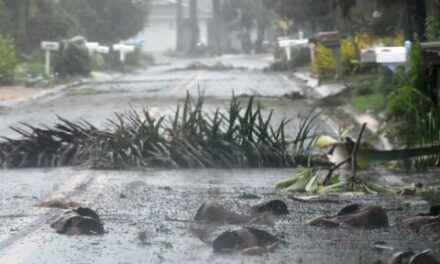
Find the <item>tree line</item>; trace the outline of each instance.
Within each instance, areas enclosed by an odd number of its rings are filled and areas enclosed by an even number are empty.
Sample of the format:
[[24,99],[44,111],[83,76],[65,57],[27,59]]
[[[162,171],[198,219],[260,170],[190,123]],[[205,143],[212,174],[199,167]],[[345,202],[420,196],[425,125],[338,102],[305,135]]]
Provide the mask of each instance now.
[[150,9],[149,0],[32,0],[0,0],[0,35],[6,36],[13,39],[16,45],[21,51],[29,53],[38,48],[42,40],[57,40],[78,35],[81,35],[90,40],[109,44],[132,37],[137,33],[144,28],[147,22],[149,9]]

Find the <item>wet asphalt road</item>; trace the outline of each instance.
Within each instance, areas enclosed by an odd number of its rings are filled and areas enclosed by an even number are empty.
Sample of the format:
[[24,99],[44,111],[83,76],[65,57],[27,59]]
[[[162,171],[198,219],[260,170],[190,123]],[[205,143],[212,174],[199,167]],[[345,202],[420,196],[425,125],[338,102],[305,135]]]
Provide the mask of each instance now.
[[[238,200],[238,194],[249,193],[258,195],[265,199],[280,198],[272,194],[275,181],[295,174],[293,170],[156,170],[137,172],[91,171],[73,168],[0,171],[0,263],[348,263],[371,263],[390,252],[381,254],[370,249],[374,242],[385,241],[390,246],[400,250],[408,249],[419,250],[438,247],[420,236],[393,228],[377,231],[333,230],[312,228],[304,224],[307,220],[319,215],[333,213],[349,202],[345,198],[338,204],[303,204],[285,198],[292,213],[288,216],[274,220],[272,225],[260,227],[284,239],[287,243],[280,246],[277,252],[258,257],[215,255],[210,248],[191,236],[188,231],[189,223],[200,204],[208,199],[218,201],[233,209],[260,201]],[[35,125],[50,125],[56,122],[56,114],[71,120],[84,119],[98,126],[107,127],[106,119],[116,112],[146,109],[156,115],[170,114],[186,95],[187,90],[194,96],[202,91],[206,98],[205,107],[208,112],[227,105],[232,92],[236,95],[256,95],[267,112],[271,109],[275,110],[274,124],[285,118],[293,118],[289,131],[293,135],[299,117],[305,116],[312,108],[303,100],[292,100],[282,97],[286,94],[303,91],[302,84],[288,79],[283,73],[264,73],[260,70],[268,64],[265,56],[225,56],[218,59],[203,59],[207,63],[214,63],[218,61],[238,67],[247,67],[249,70],[216,71],[196,70],[175,70],[189,64],[188,60],[172,60],[160,66],[119,77],[115,83],[83,86],[32,102],[25,103],[0,113],[0,135],[17,137],[8,127],[24,122]],[[48,221],[61,210],[40,208],[35,205],[48,199],[63,198],[76,201],[97,210],[104,222],[107,234],[95,237],[71,237],[57,234],[49,228]],[[351,200],[389,206],[400,206],[405,201],[392,197],[355,197]],[[322,130],[332,132],[332,128],[326,120],[317,120]],[[210,227],[215,233],[235,226],[222,225]],[[139,240],[139,233],[146,234],[145,239]],[[391,215],[392,221],[398,215]]]

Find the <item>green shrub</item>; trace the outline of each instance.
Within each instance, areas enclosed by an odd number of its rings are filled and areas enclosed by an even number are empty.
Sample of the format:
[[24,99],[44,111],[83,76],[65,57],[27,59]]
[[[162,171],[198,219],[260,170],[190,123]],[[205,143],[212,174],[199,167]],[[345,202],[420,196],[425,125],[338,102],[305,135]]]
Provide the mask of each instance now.
[[384,84],[383,82],[383,78],[377,78],[373,80],[364,81],[354,87],[354,94],[357,96],[364,96],[371,95],[376,93],[380,93],[382,89]]
[[440,16],[431,16],[426,19],[426,34],[427,38],[431,41],[436,41],[440,40]]
[[13,75],[14,69],[18,62],[18,59],[16,51],[14,45],[10,39],[0,36],[0,83],[11,83],[13,80]]
[[335,57],[332,50],[328,48],[321,44],[317,44],[315,50],[315,60],[312,66],[311,71],[319,75],[321,79],[331,78],[335,76],[336,72],[336,62]]
[[45,68],[44,64],[40,63],[21,63],[15,67],[13,75],[14,82],[15,84],[24,85],[28,86],[31,83],[28,83],[29,79],[29,77],[34,78],[41,76],[44,76],[45,72]]
[[55,72],[62,76],[67,76],[82,75],[86,76],[90,75],[92,68],[92,61],[88,51],[83,43],[77,42],[73,42],[69,41],[64,43],[63,47],[60,53],[55,56],[55,64],[54,68]]
[[150,54],[142,50],[142,47],[136,46],[135,51],[132,53],[127,54],[126,59],[126,65],[136,67],[146,67],[154,63],[154,57]]
[[27,73],[33,77],[39,76],[40,75],[44,75],[45,71],[45,65],[42,63],[27,63],[25,66],[27,70]]
[[[401,36],[386,38],[382,38],[372,37],[365,34],[355,35],[354,40],[346,38],[341,40],[341,58],[345,75],[349,75],[354,73],[367,72],[372,71],[371,67],[365,66],[359,63],[357,50],[367,48],[376,45],[382,45],[399,46],[403,44],[403,37]],[[333,51],[321,44],[317,44],[315,48],[315,61],[311,69],[311,71],[319,75],[321,79],[332,79],[336,74],[336,60]]]
[[[440,106],[435,91],[435,73],[427,64],[423,62],[420,45],[415,42],[410,54],[410,58],[407,67],[399,67],[394,75],[393,85],[395,90],[387,97],[387,120],[389,124],[387,128],[388,133],[391,134],[396,144],[406,146],[414,146],[423,145],[440,144]],[[440,165],[439,161],[435,161],[437,166]]]
[[352,102],[356,110],[360,112],[365,112],[369,110],[377,110],[383,107],[384,103],[384,97],[382,93],[375,93],[367,95],[354,97],[352,101]]

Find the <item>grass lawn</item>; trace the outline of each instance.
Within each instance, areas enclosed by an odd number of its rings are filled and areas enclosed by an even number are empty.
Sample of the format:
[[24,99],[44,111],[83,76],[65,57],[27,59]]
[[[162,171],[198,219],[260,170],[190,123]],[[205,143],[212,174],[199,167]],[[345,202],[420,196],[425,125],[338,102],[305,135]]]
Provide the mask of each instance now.
[[382,93],[374,93],[372,94],[360,96],[354,96],[352,99],[352,103],[355,108],[358,112],[364,112],[368,110],[374,110],[372,111],[378,110],[384,107],[384,94]]

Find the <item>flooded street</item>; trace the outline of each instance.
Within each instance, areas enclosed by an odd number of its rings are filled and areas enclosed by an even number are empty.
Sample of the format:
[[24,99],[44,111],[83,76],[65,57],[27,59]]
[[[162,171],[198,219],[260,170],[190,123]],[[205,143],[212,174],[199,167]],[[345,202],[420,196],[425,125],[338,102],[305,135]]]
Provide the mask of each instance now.
[[[14,179],[8,188],[2,185],[2,195],[0,244],[2,248],[0,255],[1,263],[55,263],[66,262],[93,263],[287,263],[369,263],[389,255],[391,251],[374,251],[373,246],[379,242],[398,250],[422,250],[428,248],[436,249],[437,245],[410,231],[392,227],[381,230],[358,230],[347,228],[319,228],[306,225],[308,220],[321,215],[332,214],[350,203],[362,203],[384,206],[388,208],[405,207],[404,198],[392,196],[352,196],[328,197],[328,202],[316,203],[304,203],[273,194],[273,186],[278,180],[294,174],[295,170],[288,169],[278,170],[176,170],[133,172],[101,171],[83,171],[67,168],[47,171],[37,170],[28,171],[22,170],[3,172],[1,178],[2,183]],[[198,208],[204,201],[213,200],[237,211],[262,201],[277,198],[285,200],[291,214],[274,218],[266,225],[252,225],[272,233],[284,241],[274,252],[263,256],[247,256],[214,254],[211,248],[190,234],[189,228],[204,226],[216,233],[237,227],[237,225],[209,225],[192,222]],[[50,218],[59,213],[60,209],[43,209],[34,206],[41,200],[49,199],[53,193],[96,209],[100,215],[107,233],[101,236],[68,236],[55,233],[47,223]],[[389,213],[391,223],[395,222],[396,217],[427,208],[407,209],[402,212]],[[262,199],[248,200],[239,197],[244,194],[254,194]],[[71,183],[73,178],[82,178],[87,184]],[[60,192],[61,188],[69,191]]]
[[[422,207],[406,208],[404,198],[393,196],[378,196],[328,197],[332,202],[307,203],[274,194],[273,187],[277,181],[295,174],[295,169],[205,170],[90,171],[79,168],[60,168],[56,169],[3,170],[0,175],[0,263],[227,263],[369,263],[390,256],[391,252],[373,250],[375,243],[379,242],[398,250],[411,250],[438,249],[437,245],[414,233],[394,227],[373,231],[364,230],[319,228],[306,225],[307,221],[320,215],[333,214],[350,203],[361,203],[384,206],[388,208],[405,207],[403,212],[389,212],[391,224],[400,215],[426,210],[426,203]],[[8,126],[18,126],[22,122],[34,125],[50,125],[57,121],[57,115],[70,120],[84,119],[99,127],[106,127],[107,118],[112,118],[115,112],[146,109],[156,116],[172,113],[188,92],[195,97],[200,91],[205,97],[205,111],[212,112],[217,108],[226,108],[233,93],[237,96],[256,96],[266,114],[274,110],[273,124],[278,124],[283,118],[292,119],[287,131],[294,136],[299,120],[310,112],[312,107],[306,99],[291,100],[284,96],[294,93],[303,93],[303,83],[291,80],[282,73],[266,73],[261,70],[267,63],[264,57],[225,56],[215,60],[236,67],[246,67],[247,69],[222,71],[208,70],[181,70],[189,62],[173,61],[144,71],[123,75],[107,83],[88,84],[31,102],[23,103],[1,113],[0,134],[4,136],[18,137]],[[214,200],[236,211],[268,199],[282,199],[287,203],[290,215],[273,218],[268,225],[256,226],[275,235],[283,241],[274,252],[260,256],[223,255],[213,253],[211,247],[204,244],[189,232],[190,227],[200,226],[192,221],[199,206],[207,200]],[[97,210],[103,222],[106,233],[101,236],[70,236],[58,234],[48,226],[50,219],[60,213],[60,209],[50,209],[37,207],[40,202],[58,198],[77,202]],[[330,121],[322,118],[317,121],[322,132],[335,133]],[[209,225],[209,229],[215,233],[238,227],[233,225]],[[241,194],[256,194],[260,199],[250,200],[240,199]]]

